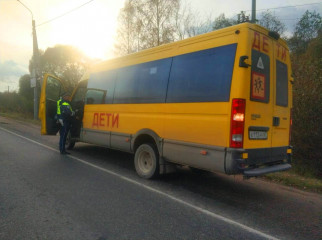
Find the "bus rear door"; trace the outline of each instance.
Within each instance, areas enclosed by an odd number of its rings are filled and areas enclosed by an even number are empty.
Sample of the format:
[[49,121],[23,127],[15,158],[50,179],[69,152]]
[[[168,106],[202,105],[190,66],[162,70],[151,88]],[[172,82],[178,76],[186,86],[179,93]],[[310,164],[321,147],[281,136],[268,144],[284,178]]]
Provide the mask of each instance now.
[[[272,145],[271,131],[273,110],[271,98],[273,89],[272,80],[272,70],[273,66],[272,61],[273,57],[272,40],[263,34],[254,31],[250,31],[251,37],[251,65],[250,88],[249,104],[246,105],[246,112],[244,142],[244,149],[271,149]],[[260,153],[260,155],[270,156],[269,152]],[[268,161],[268,159],[262,159],[258,161],[261,163]],[[270,150],[263,150],[266,151]]]
[[264,165],[276,163],[281,163],[288,158],[289,134],[290,114],[288,89],[289,89],[289,71],[285,59],[283,60],[276,56],[278,42],[265,34],[254,31],[251,31],[251,37],[252,43],[251,56],[250,98],[249,104],[246,107],[246,112],[244,146],[248,153],[248,160],[247,165],[254,167]]
[[274,45],[274,75],[273,79],[274,93],[272,103],[273,101],[273,110],[272,143],[272,147],[280,147],[289,145],[290,117],[291,99],[290,82],[289,80],[291,75],[290,70],[288,66],[290,66],[289,55],[288,50],[277,42]]

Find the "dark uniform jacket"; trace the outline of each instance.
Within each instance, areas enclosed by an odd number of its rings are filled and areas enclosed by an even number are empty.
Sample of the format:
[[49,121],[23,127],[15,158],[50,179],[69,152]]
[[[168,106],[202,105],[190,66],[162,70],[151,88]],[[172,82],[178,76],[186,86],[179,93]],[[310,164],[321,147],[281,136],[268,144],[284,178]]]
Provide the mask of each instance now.
[[61,103],[60,107],[61,113],[61,118],[62,118],[64,122],[70,122],[72,120],[72,116],[73,114],[71,106],[69,101],[62,100]]

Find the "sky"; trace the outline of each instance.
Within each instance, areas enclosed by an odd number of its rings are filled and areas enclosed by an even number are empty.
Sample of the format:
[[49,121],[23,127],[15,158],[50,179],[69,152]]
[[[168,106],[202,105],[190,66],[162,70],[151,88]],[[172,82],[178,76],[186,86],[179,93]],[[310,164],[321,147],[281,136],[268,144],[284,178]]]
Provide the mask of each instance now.
[[[114,57],[114,44],[116,37],[117,23],[117,19],[119,11],[123,6],[125,0],[19,0],[23,3],[32,11],[37,28],[36,27],[39,48],[45,50],[58,44],[71,45],[75,46],[84,52],[88,57],[103,59],[109,59]],[[30,12],[16,0],[0,0],[0,92],[8,91],[18,91],[19,87],[18,85],[19,79],[22,75],[29,73],[28,69],[29,61],[32,55],[32,18]],[[322,16],[322,0],[257,0],[257,15],[259,16],[263,9],[268,9],[286,24],[289,35],[292,32],[296,23],[306,10],[315,10]],[[200,17],[207,16],[211,16],[214,20],[219,14],[224,13],[226,17],[235,17],[241,11],[247,11],[246,14],[250,14],[252,0],[181,0],[184,2],[188,2],[194,13],[198,13]],[[68,14],[49,22],[48,21],[66,13]],[[297,6],[312,3],[319,3],[313,5]],[[83,6],[74,11],[70,11],[82,5]],[[283,8],[286,6],[294,6]]]

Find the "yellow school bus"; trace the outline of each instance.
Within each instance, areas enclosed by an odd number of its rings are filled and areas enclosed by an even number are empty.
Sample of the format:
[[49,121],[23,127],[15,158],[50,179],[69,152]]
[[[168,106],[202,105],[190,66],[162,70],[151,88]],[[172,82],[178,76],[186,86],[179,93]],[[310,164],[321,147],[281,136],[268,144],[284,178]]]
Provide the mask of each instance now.
[[[70,133],[69,149],[77,142],[85,142],[123,151],[134,153],[135,168],[139,176],[149,178],[171,171],[175,165],[179,165],[214,172],[220,172],[228,174],[242,174],[248,178],[291,168],[291,160],[292,150],[290,142],[292,95],[292,75],[288,48],[284,40],[280,39],[278,34],[255,24],[244,23],[187,39],[96,64],[82,79],[73,93],[72,104],[77,116]],[[45,75],[42,89],[39,116],[42,122],[41,134],[55,135],[58,130],[54,117],[56,112],[56,102],[63,90],[62,82],[53,76]]]

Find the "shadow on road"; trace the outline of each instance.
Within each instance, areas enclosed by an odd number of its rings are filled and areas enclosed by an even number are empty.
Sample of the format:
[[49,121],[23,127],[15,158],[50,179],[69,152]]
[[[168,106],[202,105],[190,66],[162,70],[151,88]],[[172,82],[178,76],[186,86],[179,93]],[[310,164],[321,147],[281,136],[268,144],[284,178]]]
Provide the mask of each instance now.
[[[204,197],[221,201],[229,205],[243,207],[249,206],[249,203],[253,201],[270,202],[271,198],[263,189],[253,186],[254,184],[249,180],[243,180],[241,176],[227,176],[223,174],[209,173],[211,172],[196,173],[192,172],[188,167],[177,167],[177,172],[161,176],[157,179],[152,181],[156,183],[168,185],[169,188],[179,188],[200,195]],[[136,176],[132,154],[127,153],[87,144],[79,144],[73,151],[81,154],[83,158],[97,164],[105,166],[109,165],[109,166],[130,172],[132,174]]]
[[103,167],[141,182],[152,187],[155,187],[187,201],[200,205],[204,208],[258,229],[263,227],[279,234],[282,238],[289,239],[294,239],[294,235],[298,239],[308,239],[307,236],[311,239],[318,239],[321,232],[319,226],[321,222],[320,218],[321,208],[321,198],[315,194],[303,192],[258,179],[243,180],[242,176],[229,176],[224,174],[214,173],[210,173],[196,174],[186,167],[178,167],[175,173],[162,176],[158,179],[154,180],[148,180],[140,179],[136,174],[132,154],[122,152],[86,144],[79,143],[74,150],[74,153],[81,156],[81,158]]

